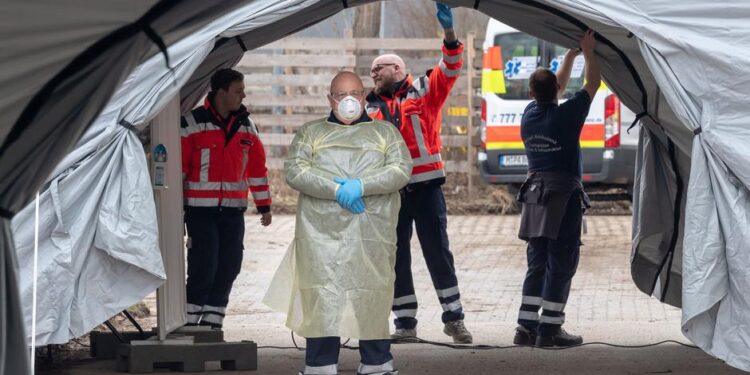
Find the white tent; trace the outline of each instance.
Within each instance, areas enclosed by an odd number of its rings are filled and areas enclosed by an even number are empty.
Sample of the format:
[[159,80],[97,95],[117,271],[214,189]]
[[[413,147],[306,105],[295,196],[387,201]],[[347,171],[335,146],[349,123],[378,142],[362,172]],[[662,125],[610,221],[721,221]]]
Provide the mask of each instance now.
[[[6,1],[0,5],[0,89],[0,212],[2,227],[0,256],[0,373],[28,374],[23,319],[29,310],[30,260],[33,208],[25,207],[41,188],[40,257],[38,343],[61,342],[83,333],[159,285],[164,277],[155,227],[155,209],[143,149],[129,128],[142,128],[179,93],[183,113],[205,93],[208,76],[216,68],[235,64],[245,50],[255,48],[325,19],[348,6],[364,4],[371,0],[139,1],[114,0],[99,4],[75,0]],[[683,307],[683,333],[704,350],[739,368],[750,371],[750,302],[748,272],[750,257],[747,191],[750,181],[750,141],[746,101],[750,88],[744,69],[750,65],[750,5],[743,1],[655,0],[445,0],[450,5],[473,7],[515,28],[564,46],[574,46],[583,30],[590,27],[600,34],[597,53],[603,62],[603,77],[628,107],[638,112],[642,125],[635,193],[632,269],[638,287],[668,303]],[[19,252],[14,251],[9,219],[18,213],[13,225]],[[16,254],[22,271],[17,280]],[[101,290],[116,291],[116,299]]]

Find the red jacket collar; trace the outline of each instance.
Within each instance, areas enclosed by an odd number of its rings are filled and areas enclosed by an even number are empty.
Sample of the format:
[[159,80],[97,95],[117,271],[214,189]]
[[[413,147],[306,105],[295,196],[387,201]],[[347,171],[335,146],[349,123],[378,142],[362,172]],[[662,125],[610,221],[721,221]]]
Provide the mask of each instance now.
[[[213,96],[210,92],[209,95],[205,98],[203,106],[208,112],[212,114],[215,119],[219,124],[223,126],[225,125],[224,120],[216,110],[212,102]],[[242,104],[238,110],[230,113],[227,120],[227,124],[232,124],[236,118],[250,115],[247,108]]]
[[404,95],[405,95],[406,91],[412,86],[412,82],[413,82],[411,75],[407,75],[405,79],[403,80],[401,85],[394,91],[394,97],[400,97]]
[[401,81],[400,86],[394,91],[393,96],[385,95],[379,95],[372,91],[373,98],[380,96],[382,100],[387,101],[391,99],[400,97],[406,95],[406,93],[411,86],[413,81],[411,75],[407,75],[405,79]]

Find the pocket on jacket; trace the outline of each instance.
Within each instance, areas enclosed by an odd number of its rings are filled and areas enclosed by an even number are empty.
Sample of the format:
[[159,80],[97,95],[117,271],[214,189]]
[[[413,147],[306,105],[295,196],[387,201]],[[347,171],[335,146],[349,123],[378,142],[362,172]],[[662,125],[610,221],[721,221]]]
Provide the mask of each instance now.
[[540,181],[532,181],[524,183],[519,193],[519,197],[518,201],[529,204],[543,204],[544,190],[543,183]]

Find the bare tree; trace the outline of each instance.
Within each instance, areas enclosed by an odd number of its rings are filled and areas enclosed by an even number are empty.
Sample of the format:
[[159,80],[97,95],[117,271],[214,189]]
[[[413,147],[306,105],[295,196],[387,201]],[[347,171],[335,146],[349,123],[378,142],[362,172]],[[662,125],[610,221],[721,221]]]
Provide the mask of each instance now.
[[[398,0],[386,2],[386,35],[393,37],[430,38],[442,36],[442,30],[436,18],[435,2],[431,0]],[[453,8],[455,30],[460,39],[472,31],[478,36],[484,35],[489,17],[481,12],[467,8]]]
[[375,2],[366,5],[358,6],[355,10],[355,14],[353,26],[353,37],[379,37],[381,18],[381,2]]

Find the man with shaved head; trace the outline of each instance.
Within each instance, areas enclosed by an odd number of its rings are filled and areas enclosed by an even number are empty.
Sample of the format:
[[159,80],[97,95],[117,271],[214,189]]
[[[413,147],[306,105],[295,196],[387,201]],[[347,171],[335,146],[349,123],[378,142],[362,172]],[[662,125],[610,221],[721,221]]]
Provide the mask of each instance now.
[[307,339],[304,374],[337,374],[340,337],[358,339],[361,359],[357,374],[395,375],[393,358],[390,352],[389,317],[395,279],[396,229],[400,204],[399,190],[407,184],[411,169],[411,159],[401,134],[388,122],[371,119],[364,110],[364,89],[360,78],[352,72],[341,72],[332,80],[328,99],[332,109],[329,116],[304,125],[297,133],[290,147],[285,164],[285,173],[288,184],[300,192],[294,239],[272,282],[264,301],[271,307],[288,315],[287,326]]
[[401,193],[402,201],[397,231],[397,250],[395,291],[392,309],[396,317],[394,340],[416,337],[416,324],[417,300],[412,279],[410,243],[414,224],[431,277],[443,310],[444,333],[452,337],[455,343],[472,343],[472,336],[463,324],[464,317],[452,253],[449,248],[447,232],[447,213],[441,185],[445,182],[444,164],[441,158],[441,144],[440,133],[442,108],[461,71],[463,46],[457,39],[453,28],[452,11],[447,5],[437,4],[437,17],[444,30],[443,56],[438,65],[421,76],[414,78],[407,74],[404,60],[396,55],[388,54],[377,57],[372,63],[371,74],[376,89],[367,98],[369,116],[388,121],[398,128],[406,143],[413,161],[413,167],[409,183]]

